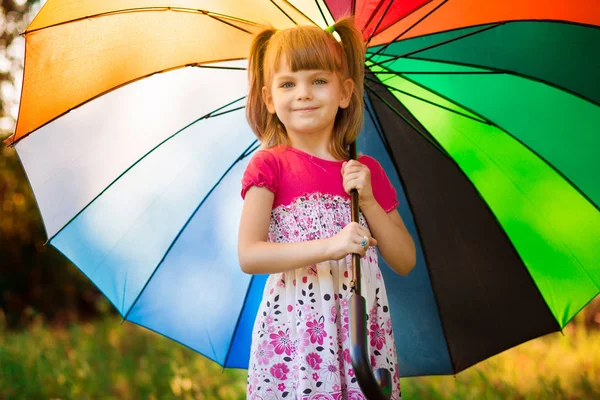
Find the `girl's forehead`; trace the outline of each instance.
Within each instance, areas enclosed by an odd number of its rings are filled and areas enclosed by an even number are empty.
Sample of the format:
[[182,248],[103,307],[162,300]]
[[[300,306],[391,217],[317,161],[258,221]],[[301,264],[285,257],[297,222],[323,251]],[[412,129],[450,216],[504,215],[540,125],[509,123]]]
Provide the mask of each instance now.
[[274,67],[272,71],[275,78],[282,75],[307,75],[323,73],[335,73],[329,70],[320,68],[300,69],[293,71],[290,66],[286,58],[287,57],[281,57],[278,63]]

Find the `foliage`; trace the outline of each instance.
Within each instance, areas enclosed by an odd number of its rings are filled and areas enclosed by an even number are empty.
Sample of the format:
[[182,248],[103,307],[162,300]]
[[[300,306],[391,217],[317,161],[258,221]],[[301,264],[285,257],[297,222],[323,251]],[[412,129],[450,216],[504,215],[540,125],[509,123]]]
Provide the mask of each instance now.
[[[95,399],[244,399],[246,370],[226,370],[189,349],[162,336],[130,323],[119,324],[120,319],[110,316],[92,323],[86,322],[59,329],[53,329],[46,326],[42,317],[38,316],[30,330],[20,333],[9,333],[3,330],[0,317],[0,399]],[[600,332],[576,328],[574,324],[569,324],[564,335],[557,333],[534,340],[491,358],[457,375],[414,378],[402,378],[403,399],[530,399],[555,398],[583,399],[600,398]]]
[[[36,204],[25,174],[14,149],[5,147],[0,141],[0,311],[4,311],[8,326],[12,328],[26,326],[34,314],[42,313],[59,323],[65,323],[86,316],[96,315],[98,302],[101,295],[97,290],[81,273],[53,248],[44,244],[47,239]],[[0,140],[13,132],[15,112],[12,108],[17,106],[23,59],[23,38],[18,35],[24,31],[33,14],[40,6],[39,2],[10,0],[0,2],[0,86],[2,95],[0,103]]]

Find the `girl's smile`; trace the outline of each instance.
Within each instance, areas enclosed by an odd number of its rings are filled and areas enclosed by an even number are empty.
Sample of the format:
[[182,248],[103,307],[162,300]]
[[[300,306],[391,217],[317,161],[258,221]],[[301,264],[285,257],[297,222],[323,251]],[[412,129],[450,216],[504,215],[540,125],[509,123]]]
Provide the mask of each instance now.
[[285,127],[288,135],[293,136],[299,134],[316,134],[329,136],[332,132],[336,116],[339,108],[344,108],[348,106],[353,87],[351,78],[342,83],[336,72],[324,70],[306,70],[292,71],[286,61],[282,59],[279,70],[274,74],[270,87],[263,87],[263,97],[270,113],[276,114]]

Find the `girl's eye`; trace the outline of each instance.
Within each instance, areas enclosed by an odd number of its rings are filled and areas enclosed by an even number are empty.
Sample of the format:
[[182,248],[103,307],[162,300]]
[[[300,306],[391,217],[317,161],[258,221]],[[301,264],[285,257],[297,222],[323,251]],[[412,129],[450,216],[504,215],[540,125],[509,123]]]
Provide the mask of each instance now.
[[319,84],[323,84],[327,83],[327,81],[323,79],[318,79],[314,81],[316,82],[315,83]]
[[293,87],[293,84],[290,82],[286,82],[282,84],[281,87],[284,88],[289,88]]

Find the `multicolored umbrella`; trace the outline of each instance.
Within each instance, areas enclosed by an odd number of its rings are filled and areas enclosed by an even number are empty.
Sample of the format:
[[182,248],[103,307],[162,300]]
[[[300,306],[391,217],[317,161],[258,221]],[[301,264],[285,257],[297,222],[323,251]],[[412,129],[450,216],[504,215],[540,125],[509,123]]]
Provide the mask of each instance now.
[[399,210],[418,246],[418,265],[408,277],[400,277],[384,268],[402,376],[452,374],[522,342],[563,328],[600,290],[600,163],[595,155],[600,147],[600,56],[595,49],[600,41],[600,13],[595,0],[497,1],[454,0],[270,1],[49,0],[27,29],[23,90],[16,132],[7,142],[16,147],[36,197],[50,242],[89,277],[125,319],[172,338],[227,367],[247,367],[251,331],[265,277],[243,275],[237,261],[237,232],[242,203],[239,195],[241,175],[257,145],[244,117],[246,86],[245,60],[253,35],[269,23],[281,30],[302,23],[326,27],[346,12],[353,12],[368,44],[365,128],[358,141],[359,151],[376,157],[388,172],[402,202]]

